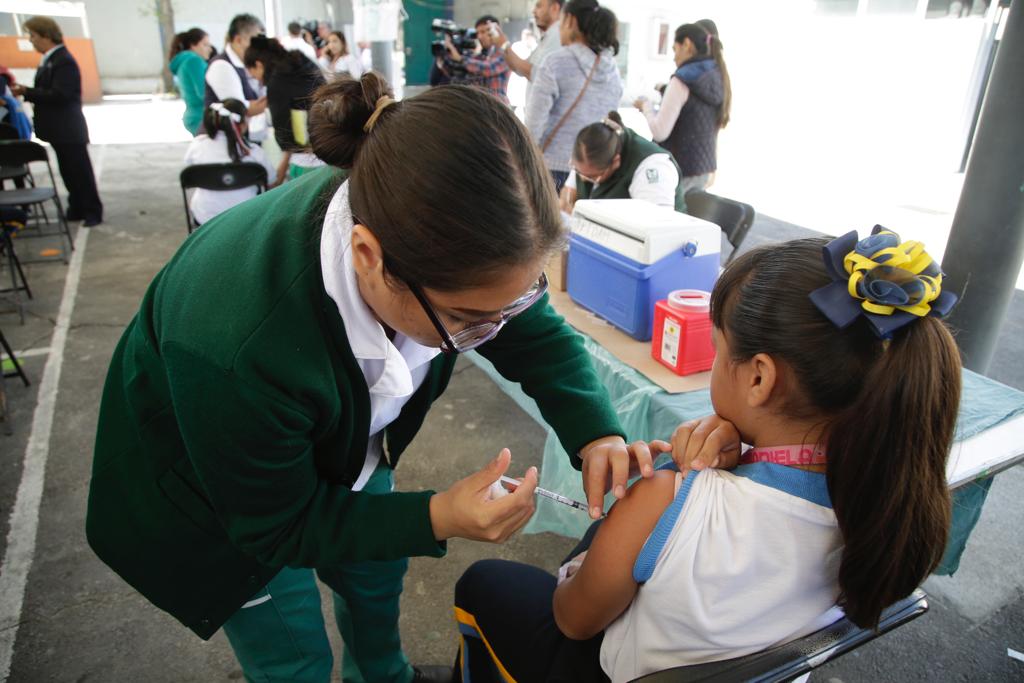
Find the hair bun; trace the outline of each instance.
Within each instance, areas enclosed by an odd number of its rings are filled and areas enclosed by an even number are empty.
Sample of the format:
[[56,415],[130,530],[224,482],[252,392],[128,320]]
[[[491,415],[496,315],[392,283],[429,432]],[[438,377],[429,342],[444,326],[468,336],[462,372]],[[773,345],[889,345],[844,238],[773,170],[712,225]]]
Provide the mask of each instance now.
[[[351,168],[362,145],[368,134],[363,128],[375,110],[377,101],[384,96],[393,97],[393,91],[385,79],[376,72],[371,71],[364,74],[359,80],[343,76],[317,89],[310,107],[308,123],[311,146],[315,155],[327,163],[342,168]],[[374,127],[378,126],[385,115],[379,118]]]

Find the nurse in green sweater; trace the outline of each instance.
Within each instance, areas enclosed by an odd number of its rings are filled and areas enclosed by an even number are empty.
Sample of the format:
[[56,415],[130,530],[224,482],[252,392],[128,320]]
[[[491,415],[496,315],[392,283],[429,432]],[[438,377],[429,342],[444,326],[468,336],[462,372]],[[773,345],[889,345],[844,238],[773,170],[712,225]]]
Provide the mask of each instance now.
[[640,136],[624,125],[618,112],[612,111],[603,120],[584,127],[577,136],[572,153],[572,171],[561,191],[560,202],[563,211],[570,214],[577,199],[642,199],[660,205],[669,206],[680,212],[685,211],[685,202],[680,181],[681,175],[677,163],[664,148]]
[[151,602],[206,639],[223,627],[249,681],[329,681],[333,664],[313,571],[334,593],[334,614],[345,645],[340,674],[347,681],[447,680],[449,667],[412,667],[403,654],[398,631],[399,597],[408,556],[444,556],[448,537],[501,542],[522,526],[533,512],[537,473],[532,467],[515,493],[491,500],[486,489],[510,467],[508,450],[445,491],[394,492],[391,473],[451,376],[457,353],[475,348],[532,397],[583,475],[592,515],[597,516],[609,485],[621,497],[630,468],[651,474],[650,452],[644,444],[625,445],[620,425],[579,338],[548,305],[543,267],[563,240],[556,199],[540,153],[509,109],[483,91],[451,85],[396,103],[386,83],[374,72],[359,80],[340,79],[318,90],[310,111],[310,139],[317,156],[349,173],[347,182],[336,168],[321,169],[222,213],[189,238],[151,284],[112,358],[100,410],[87,519],[88,542],[100,558]]
[[183,123],[188,131],[195,137],[201,124],[204,110],[205,78],[207,63],[213,49],[207,33],[200,28],[193,28],[175,35],[171,45],[169,57],[169,69],[173,75],[186,108],[183,118]]

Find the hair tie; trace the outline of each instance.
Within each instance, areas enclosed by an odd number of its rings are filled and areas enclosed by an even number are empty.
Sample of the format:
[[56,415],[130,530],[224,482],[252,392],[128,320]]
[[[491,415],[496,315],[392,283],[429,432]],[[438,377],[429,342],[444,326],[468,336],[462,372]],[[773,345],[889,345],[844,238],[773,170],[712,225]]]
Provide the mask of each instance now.
[[386,95],[379,97],[374,110],[363,127],[364,132],[369,133],[372,129],[380,116],[385,109],[391,105],[396,103],[396,100]]
[[602,119],[601,123],[613,130],[617,136],[621,136],[624,131],[623,127],[615,121],[607,117]]
[[222,117],[226,117],[232,122],[237,124],[242,122],[242,117],[238,114],[227,109],[222,102],[214,102],[209,105],[209,108]]
[[706,39],[706,43],[708,51],[712,50],[712,46],[714,35],[709,32],[707,35]]

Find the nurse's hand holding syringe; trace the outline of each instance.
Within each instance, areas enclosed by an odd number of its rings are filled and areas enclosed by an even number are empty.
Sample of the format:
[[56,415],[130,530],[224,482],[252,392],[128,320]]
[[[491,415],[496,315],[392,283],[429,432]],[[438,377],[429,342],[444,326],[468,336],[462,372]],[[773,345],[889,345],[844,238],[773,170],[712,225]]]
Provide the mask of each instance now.
[[536,467],[529,468],[514,492],[497,499],[492,498],[490,490],[492,483],[500,479],[507,471],[511,460],[509,449],[503,449],[496,458],[479,471],[455,483],[448,490],[432,495],[429,505],[430,519],[435,538],[439,541],[455,537],[498,543],[503,542],[528,521],[535,509],[534,490],[537,484],[538,476]]

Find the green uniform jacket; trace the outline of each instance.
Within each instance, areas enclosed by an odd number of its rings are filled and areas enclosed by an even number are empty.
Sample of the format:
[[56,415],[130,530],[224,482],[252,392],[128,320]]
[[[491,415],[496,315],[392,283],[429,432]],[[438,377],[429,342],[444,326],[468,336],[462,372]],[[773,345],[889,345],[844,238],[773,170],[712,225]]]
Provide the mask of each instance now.
[[[642,161],[652,155],[668,153],[664,148],[638,135],[627,127],[624,134],[620,166],[613,175],[595,188],[593,183],[576,174],[577,199],[625,199],[630,198],[629,190],[636,171]],[[676,187],[674,205],[676,211],[685,212],[686,206],[681,184],[682,176],[678,165],[672,155],[668,154],[669,158],[679,174],[680,181]]]
[[[366,457],[370,408],[365,380],[349,348],[342,320],[322,281],[319,235],[326,207],[341,178],[334,170],[325,168],[247,202],[215,218],[189,238],[151,284],[113,355],[101,402],[87,515],[87,537],[98,556],[148,599],[206,639],[284,566],[326,567],[347,561],[387,559],[418,555],[443,556],[446,545],[435,541],[429,519],[430,491],[376,495],[350,491]],[[534,398],[570,454],[600,436],[623,433],[605,391],[593,371],[580,337],[552,310],[545,299],[514,320],[479,351]],[[432,402],[445,390],[455,357],[442,354],[433,361],[426,379],[385,433],[385,455],[392,468],[417,432]]]

